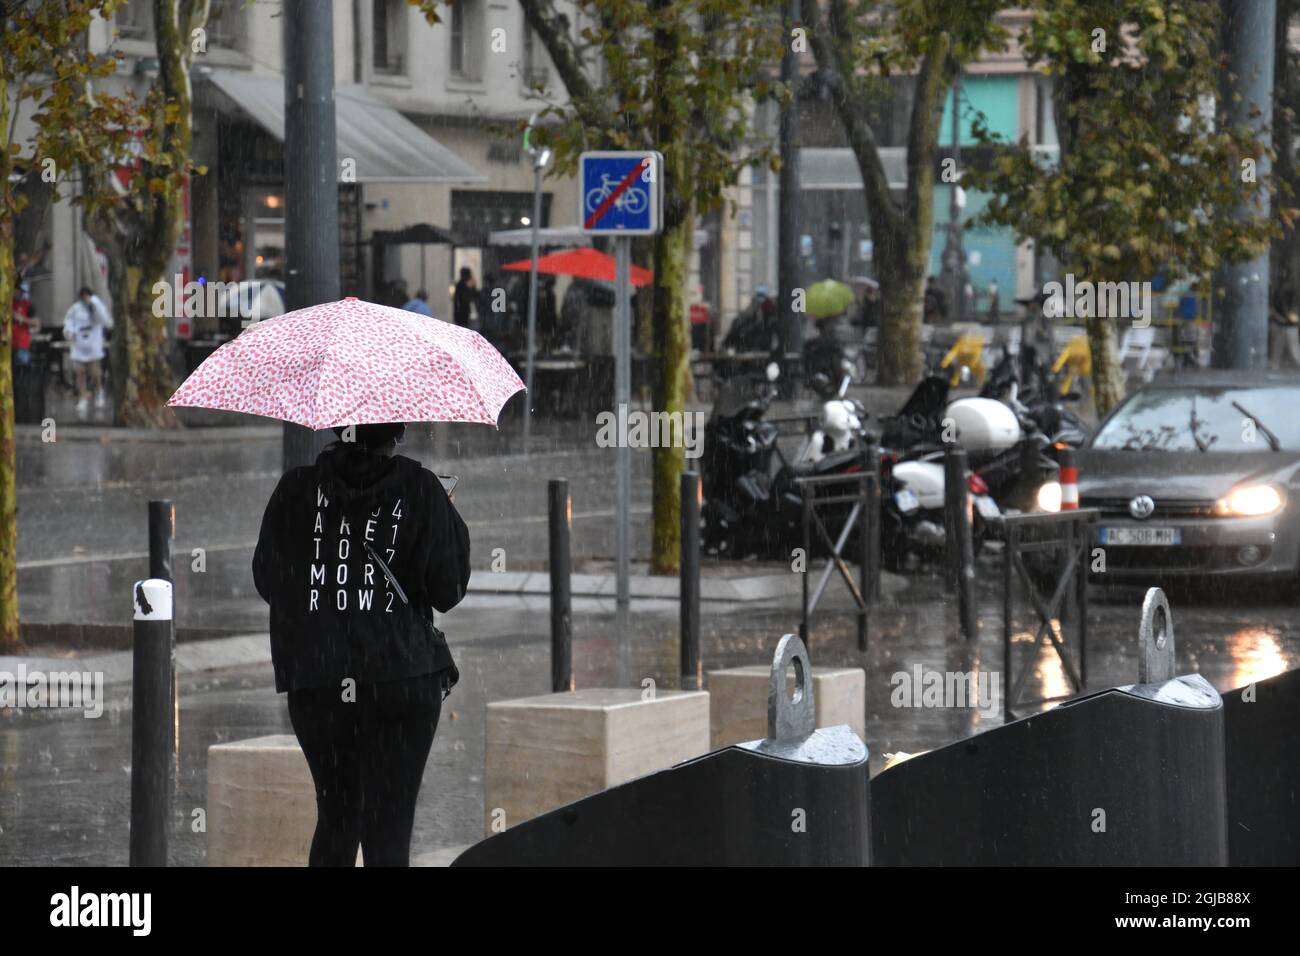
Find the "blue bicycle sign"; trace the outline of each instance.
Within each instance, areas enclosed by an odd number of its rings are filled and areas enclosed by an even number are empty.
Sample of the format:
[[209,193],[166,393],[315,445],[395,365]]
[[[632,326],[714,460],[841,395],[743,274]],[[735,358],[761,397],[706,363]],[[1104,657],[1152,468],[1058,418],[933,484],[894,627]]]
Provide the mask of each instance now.
[[[648,206],[648,197],[645,191],[635,186],[631,186],[614,197],[615,208],[624,209],[631,215],[640,215]],[[603,201],[612,195],[620,184],[616,178],[602,173],[600,186],[589,191],[586,198],[586,208],[591,211],[598,210]]]
[[583,153],[580,157],[580,221],[584,232],[595,234],[650,235],[659,231],[662,196],[660,185],[662,158],[658,152],[612,152],[599,151]]

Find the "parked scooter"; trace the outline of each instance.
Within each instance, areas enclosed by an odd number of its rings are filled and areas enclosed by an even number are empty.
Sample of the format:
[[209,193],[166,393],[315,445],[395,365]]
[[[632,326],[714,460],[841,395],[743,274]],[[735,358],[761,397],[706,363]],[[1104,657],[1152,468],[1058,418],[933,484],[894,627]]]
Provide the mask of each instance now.
[[780,369],[771,362],[762,381],[749,377],[734,378],[721,389],[705,427],[705,445],[701,464],[704,500],[702,507],[702,547],[707,554],[741,558],[756,554],[766,556],[781,545],[779,525],[773,521],[777,508],[771,489],[772,459],[780,453],[777,443],[779,433],[776,425],[763,419],[777,391],[775,385]]
[[[1005,509],[1031,512],[1039,507],[1036,496],[1044,478],[1058,472],[1061,448],[1080,448],[1089,436],[1089,428],[1065,402],[1079,398],[1077,394],[1061,396],[1048,370],[1004,356],[990,374],[981,393],[983,397],[1000,401],[1014,414],[1022,432],[1020,441],[981,465],[979,474]],[[1021,381],[1027,376],[1028,385]]]
[[[912,554],[925,561],[940,558],[946,548],[944,442],[960,436],[945,433],[956,424],[950,421],[956,408],[957,417],[967,422],[965,446],[975,462],[997,443],[1007,441],[1005,422],[1000,422],[995,409],[970,406],[970,398],[948,404],[949,380],[946,374],[925,377],[898,413],[884,420],[882,445],[892,463],[892,477],[915,496],[918,508],[907,538],[885,552],[886,567],[903,568]],[[1002,510],[979,475],[972,472],[966,476],[973,506],[973,544],[977,555],[994,531],[995,522]]]
[[864,434],[863,424],[868,416],[861,402],[846,397],[851,380],[847,363],[842,363],[840,383],[837,390],[824,373],[817,375],[811,384],[823,403],[817,426],[794,460],[795,465],[818,461],[826,455],[855,448],[860,436]]
[[[706,553],[732,557],[788,558],[794,548],[802,547],[803,490],[799,478],[860,473],[864,443],[873,438],[865,429],[865,411],[838,392],[827,396],[829,411],[795,463],[786,462],[777,444],[777,426],[764,418],[774,394],[779,370],[772,364],[765,383],[735,381],[722,391],[706,426],[703,475],[702,543]],[[895,481],[886,463],[881,470],[881,538],[887,549],[899,538],[911,534],[918,508],[914,496]],[[829,528],[842,528],[853,507],[848,503],[824,509],[820,515]],[[856,527],[848,536],[845,554],[857,554]],[[819,539],[813,542],[814,554],[825,554],[825,544]],[[841,423],[838,413],[845,412],[855,420]]]

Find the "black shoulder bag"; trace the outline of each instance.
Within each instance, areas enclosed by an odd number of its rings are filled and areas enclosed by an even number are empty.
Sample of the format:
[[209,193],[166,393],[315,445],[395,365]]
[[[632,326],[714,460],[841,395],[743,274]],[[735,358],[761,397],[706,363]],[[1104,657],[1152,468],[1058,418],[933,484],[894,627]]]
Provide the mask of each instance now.
[[[443,674],[443,699],[445,700],[459,679],[459,673],[451,654],[444,633],[434,625],[433,621],[418,610],[413,608],[414,613],[426,630],[435,648],[435,672]],[[393,573],[367,540],[364,545],[367,552],[379,567],[404,605],[411,606],[406,594]]]

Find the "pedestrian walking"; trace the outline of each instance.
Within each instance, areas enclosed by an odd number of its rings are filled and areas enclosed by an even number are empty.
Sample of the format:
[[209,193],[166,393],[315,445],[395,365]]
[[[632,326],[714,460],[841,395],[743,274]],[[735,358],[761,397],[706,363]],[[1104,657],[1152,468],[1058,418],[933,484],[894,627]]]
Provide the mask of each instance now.
[[929,325],[937,325],[947,323],[947,303],[944,295],[933,276],[928,276],[925,281],[923,300],[923,323]]
[[445,695],[459,677],[444,638],[431,622],[432,610],[448,611],[463,599],[470,576],[468,530],[437,477],[412,459],[394,453],[406,430],[402,424],[365,424],[333,429],[341,438],[322,452],[314,464],[285,473],[265,510],[252,567],[256,589],[270,605],[270,635],[276,691],[287,693],[289,717],[312,774],[317,797],[317,822],[309,857],[310,866],[353,866],[359,845],[366,866],[407,866],[416,803]]
[[69,356],[74,366],[78,400],[75,411],[79,419],[86,419],[93,393],[95,408],[103,408],[106,402],[102,372],[105,344],[104,331],[113,329],[113,320],[104,302],[87,287],[83,286],[79,291],[78,300],[66,312],[63,327],[64,338],[69,342]]
[[402,307],[404,310],[419,314],[429,318],[433,318],[433,314],[428,302],[428,294],[426,290],[421,289],[416,292],[414,297],[408,300]]
[[32,332],[40,327],[40,321],[33,316],[29,284],[22,282],[16,287],[11,312],[12,333],[11,340],[13,363],[17,366],[26,366],[31,364],[31,354]]
[[470,327],[471,323],[471,312],[477,312],[478,306],[478,294],[472,271],[469,267],[462,267],[459,274],[459,278],[454,287],[453,296],[453,319],[456,325]]
[[990,280],[987,290],[988,300],[987,315],[989,323],[993,325],[999,324],[1000,320],[1000,293],[999,284],[995,278]]

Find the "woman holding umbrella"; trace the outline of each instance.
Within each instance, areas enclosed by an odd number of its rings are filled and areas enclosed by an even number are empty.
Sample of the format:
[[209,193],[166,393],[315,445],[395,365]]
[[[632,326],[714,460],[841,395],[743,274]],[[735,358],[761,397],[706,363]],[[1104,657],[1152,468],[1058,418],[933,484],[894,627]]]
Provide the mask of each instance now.
[[463,599],[469,579],[470,535],[438,478],[414,459],[394,454],[409,421],[495,423],[505,401],[523,385],[501,355],[474,330],[351,298],[259,321],[205,360],[168,402],[271,416],[315,429],[333,428],[338,438],[309,465],[285,473],[265,509],[252,569],[257,592],[270,604],[271,651],[277,691],[287,693],[289,715],[316,784],[318,819],[308,862],[312,865],[352,866],[360,845],[366,865],[408,865],[415,806],[444,698],[459,676],[442,633],[432,624],[432,610],[448,611]]
[[[316,784],[318,819],[309,859],[311,866],[353,866],[359,843],[366,865],[407,866],[417,796],[454,666],[445,643],[432,637],[424,621],[432,608],[446,613],[463,599],[470,575],[468,530],[437,478],[413,459],[393,454],[406,426],[375,424],[335,429],[343,439],[327,448],[312,466],[292,470],[283,477],[266,508],[252,567],[257,591],[271,606],[271,642],[277,691],[287,692],[289,715]],[[407,592],[409,604],[399,600],[398,588]]]

